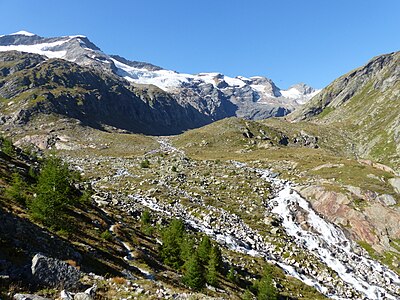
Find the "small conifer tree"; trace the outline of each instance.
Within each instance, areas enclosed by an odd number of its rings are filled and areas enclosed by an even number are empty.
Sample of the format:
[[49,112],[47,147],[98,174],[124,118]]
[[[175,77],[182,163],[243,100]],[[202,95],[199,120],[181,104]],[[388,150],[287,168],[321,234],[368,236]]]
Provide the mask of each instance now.
[[209,261],[206,268],[206,279],[208,284],[215,286],[217,286],[218,277],[217,262],[214,253],[213,249],[211,252]]
[[79,197],[74,194],[74,190],[72,186],[74,175],[69,170],[67,164],[63,163],[61,159],[52,157],[47,160],[39,173],[37,185],[35,189],[37,196],[33,198],[29,205],[30,211],[33,217],[40,221],[47,226],[61,227],[63,219],[67,206],[75,204],[79,201]]
[[8,198],[11,199],[15,200],[19,203],[25,205],[27,197],[26,192],[27,187],[26,183],[22,180],[21,176],[17,173],[13,173],[12,176],[12,180],[10,186],[6,189],[5,193]]
[[178,270],[183,264],[181,257],[181,245],[185,232],[184,226],[182,220],[175,219],[171,221],[168,227],[163,230],[162,234],[162,238],[163,244],[162,244],[160,253],[163,260],[166,264]]
[[266,265],[264,268],[263,276],[262,277],[258,284],[258,288],[257,299],[262,300],[276,300],[277,298],[277,291],[272,279],[272,271],[270,266]]
[[205,265],[208,263],[211,249],[211,243],[210,238],[206,235],[204,236],[203,236],[198,247],[198,252],[199,258],[202,264]]
[[197,291],[203,288],[205,283],[204,274],[204,270],[201,264],[201,262],[197,253],[198,252],[194,252],[189,260],[186,262],[185,267],[185,272],[183,278],[183,282],[192,289]]
[[181,245],[181,260],[184,262],[188,261],[191,257],[192,256],[194,251],[195,251],[195,242],[193,238],[193,237],[186,233],[182,240]]

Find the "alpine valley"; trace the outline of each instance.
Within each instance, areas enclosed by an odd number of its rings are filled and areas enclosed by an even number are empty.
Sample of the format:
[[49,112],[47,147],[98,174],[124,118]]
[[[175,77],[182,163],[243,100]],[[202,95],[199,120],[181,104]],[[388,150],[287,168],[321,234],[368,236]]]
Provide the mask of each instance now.
[[272,80],[264,77],[229,77],[219,73],[182,74],[145,62],[131,61],[117,55],[106,55],[84,35],[46,38],[24,31],[0,37],[0,299],[387,299],[400,299],[400,51],[372,58],[367,64],[347,73],[320,91],[300,82],[285,91],[277,87]]

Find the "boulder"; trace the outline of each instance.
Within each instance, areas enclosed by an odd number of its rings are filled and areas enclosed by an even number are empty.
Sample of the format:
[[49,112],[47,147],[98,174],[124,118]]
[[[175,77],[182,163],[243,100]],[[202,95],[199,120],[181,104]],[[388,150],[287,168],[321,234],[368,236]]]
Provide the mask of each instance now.
[[15,294],[13,298],[15,300],[51,300],[50,298],[46,298],[39,296],[31,294]]
[[398,177],[393,178],[389,179],[389,183],[391,184],[393,188],[396,192],[396,193],[400,194],[400,178]]
[[396,204],[396,202],[395,198],[391,195],[387,194],[382,194],[384,195],[380,195],[377,199],[383,204],[387,206],[391,206]]
[[80,280],[82,273],[76,268],[63,261],[53,258],[47,257],[41,254],[36,254],[32,260],[32,264],[31,269],[34,282],[40,286],[52,287],[55,288],[62,287],[68,289],[75,289],[79,288],[80,284],[79,280]]
[[74,300],[93,300],[93,297],[92,296],[88,294],[83,292],[78,292],[80,293],[76,293],[74,297]]

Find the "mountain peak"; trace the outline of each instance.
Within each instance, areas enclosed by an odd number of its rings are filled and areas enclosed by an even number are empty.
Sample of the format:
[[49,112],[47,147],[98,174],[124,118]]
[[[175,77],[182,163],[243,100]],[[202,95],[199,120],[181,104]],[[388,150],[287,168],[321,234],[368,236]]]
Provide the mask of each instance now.
[[31,36],[35,36],[36,34],[26,31],[23,30],[19,31],[8,35],[18,35]]
[[[132,84],[149,85],[154,85],[177,98],[183,103],[192,103],[194,107],[202,113],[213,114],[218,118],[235,115],[246,118],[266,118],[271,116],[282,115],[277,108],[282,108],[287,113],[311,98],[310,92],[315,90],[303,83],[287,93],[288,97],[275,84],[271,79],[260,76],[254,76],[249,78],[241,76],[232,77],[216,72],[211,73],[187,74],[165,69],[146,62],[132,61],[117,55],[109,55],[103,52],[84,35],[71,35],[56,37],[42,37],[23,30],[13,35],[0,36],[0,51],[16,51],[39,54],[49,58],[60,58],[87,67],[109,72],[125,79]],[[228,102],[229,107],[220,108],[220,103]]]

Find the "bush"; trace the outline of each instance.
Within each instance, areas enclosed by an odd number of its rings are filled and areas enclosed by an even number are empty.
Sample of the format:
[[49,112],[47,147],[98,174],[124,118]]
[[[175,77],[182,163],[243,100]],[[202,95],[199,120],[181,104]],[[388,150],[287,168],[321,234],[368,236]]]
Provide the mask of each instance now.
[[227,275],[227,279],[233,283],[236,283],[237,281],[236,271],[235,271],[233,267],[232,266],[229,270],[229,271]]
[[149,160],[146,159],[144,160],[140,163],[140,167],[143,168],[148,168],[150,167],[150,163]]
[[110,280],[114,283],[118,285],[124,285],[128,282],[127,281],[124,277],[114,277]]
[[150,224],[151,222],[151,216],[149,211],[147,210],[146,210],[142,212],[141,217],[141,223],[144,225]]
[[250,290],[246,289],[246,290],[242,295],[242,299],[245,300],[250,300],[254,299],[254,296]]
[[108,241],[112,239],[112,234],[109,230],[105,230],[105,231],[101,233],[101,238],[104,240]]

